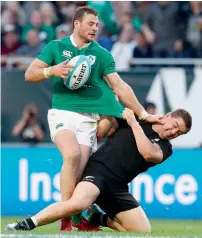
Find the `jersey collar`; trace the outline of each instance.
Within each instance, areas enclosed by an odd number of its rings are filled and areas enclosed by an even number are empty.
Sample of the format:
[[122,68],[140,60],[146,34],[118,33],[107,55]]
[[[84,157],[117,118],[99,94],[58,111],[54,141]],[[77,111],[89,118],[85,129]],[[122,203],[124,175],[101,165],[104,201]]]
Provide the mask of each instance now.
[[[76,47],[77,47],[77,45],[75,41],[74,42],[73,34],[70,36],[70,40],[72,44]],[[81,48],[79,49],[82,49],[87,47],[92,43],[90,42],[91,43],[86,44]]]

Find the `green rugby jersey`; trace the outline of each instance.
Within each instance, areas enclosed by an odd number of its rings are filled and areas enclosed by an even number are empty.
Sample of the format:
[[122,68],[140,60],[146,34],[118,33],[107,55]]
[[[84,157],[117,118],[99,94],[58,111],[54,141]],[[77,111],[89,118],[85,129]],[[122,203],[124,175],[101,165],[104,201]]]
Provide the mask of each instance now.
[[84,55],[88,56],[91,62],[91,73],[89,78],[87,82],[84,86],[79,89],[73,91],[66,88],[63,82],[63,78],[52,77],[53,89],[52,108],[77,112],[95,113],[114,116],[121,118],[121,114],[123,110],[123,106],[118,102],[113,92],[102,77],[106,75],[115,72],[115,63],[113,58],[109,52],[103,48],[96,42],[92,42],[81,49],[78,49],[74,44],[72,37],[66,37],[58,40],[54,40],[45,46],[38,58],[39,59],[51,66],[55,65],[79,55]]

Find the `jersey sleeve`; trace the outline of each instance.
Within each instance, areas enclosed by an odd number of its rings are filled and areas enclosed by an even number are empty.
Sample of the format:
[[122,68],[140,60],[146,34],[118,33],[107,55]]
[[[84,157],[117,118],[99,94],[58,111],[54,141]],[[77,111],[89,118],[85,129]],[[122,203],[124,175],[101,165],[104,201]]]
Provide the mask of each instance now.
[[110,53],[108,51],[104,50],[103,51],[103,52],[101,56],[102,58],[102,76],[106,76],[108,74],[116,72],[115,67],[115,63],[114,59]]
[[159,145],[161,149],[163,154],[163,158],[162,162],[166,160],[168,157],[172,155],[172,147],[171,143],[167,140],[163,140],[161,139],[158,141],[155,140],[157,139],[153,139],[152,142],[157,144]]
[[50,66],[52,66],[54,61],[53,48],[54,50],[54,41],[49,42],[46,46],[45,46],[40,54],[37,58],[42,61],[49,65]]

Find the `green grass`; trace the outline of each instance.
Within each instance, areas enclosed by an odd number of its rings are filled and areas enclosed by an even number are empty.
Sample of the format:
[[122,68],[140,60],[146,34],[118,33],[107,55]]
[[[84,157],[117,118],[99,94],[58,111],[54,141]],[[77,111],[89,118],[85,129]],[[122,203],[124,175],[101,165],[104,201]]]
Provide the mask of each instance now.
[[[122,233],[118,232],[105,228],[104,228],[102,232],[92,233],[87,233],[75,231],[76,232],[66,233],[61,233],[66,235],[71,234],[71,235],[76,234],[74,235],[89,236],[96,235],[103,236],[107,235],[114,236],[118,236],[122,235],[123,236],[128,235],[132,236],[136,236],[138,235],[151,237],[149,236],[188,236],[192,237],[195,236],[202,237],[202,221],[180,220],[151,220],[152,229],[151,233],[146,235],[144,234],[128,232],[124,232]],[[59,232],[59,223],[53,223],[55,224],[48,225],[41,227],[38,228],[33,231],[28,233],[29,234],[62,234],[60,233]],[[17,220],[22,220],[22,218],[16,217],[2,217],[1,220],[1,232],[4,233],[4,228],[6,224],[15,222]],[[26,233],[20,232],[20,234],[24,234]],[[42,237],[44,236],[39,236]]]

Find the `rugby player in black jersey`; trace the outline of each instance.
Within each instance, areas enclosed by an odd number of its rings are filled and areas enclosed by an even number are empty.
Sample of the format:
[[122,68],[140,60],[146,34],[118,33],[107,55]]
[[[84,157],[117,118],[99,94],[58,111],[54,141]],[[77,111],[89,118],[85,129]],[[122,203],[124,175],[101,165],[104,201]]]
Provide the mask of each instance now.
[[121,231],[151,232],[151,227],[148,218],[141,207],[135,199],[129,192],[128,187],[128,183],[132,181],[138,174],[147,170],[147,169],[163,162],[172,154],[172,147],[169,141],[181,135],[185,134],[191,129],[192,121],[191,115],[187,111],[180,109],[174,111],[166,114],[161,120],[161,124],[156,123],[152,124],[145,122],[136,120],[133,111],[126,108],[122,115],[125,120],[118,119],[108,120],[107,118],[99,123],[98,133],[105,135],[111,135],[103,146],[95,153],[91,157],[84,172],[81,180],[78,184],[72,196],[68,201],[55,203],[44,209],[34,216],[17,223],[9,224],[6,226],[6,230],[31,230],[36,227],[51,223],[62,218],[74,215],[86,209],[94,202],[99,205],[106,214],[98,214],[94,216],[92,221],[100,226],[100,217],[102,225]]

